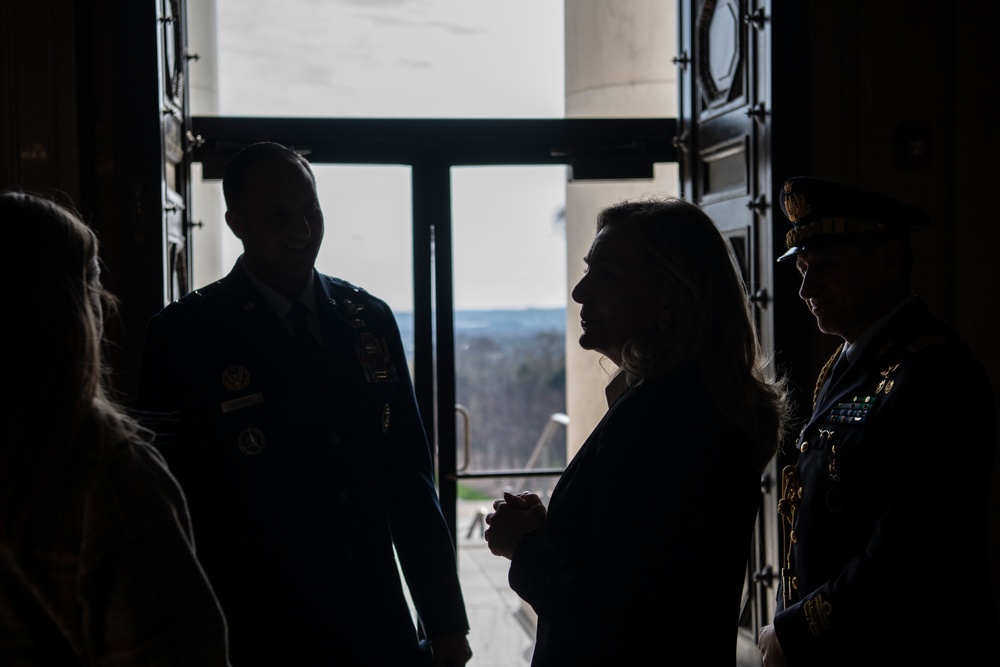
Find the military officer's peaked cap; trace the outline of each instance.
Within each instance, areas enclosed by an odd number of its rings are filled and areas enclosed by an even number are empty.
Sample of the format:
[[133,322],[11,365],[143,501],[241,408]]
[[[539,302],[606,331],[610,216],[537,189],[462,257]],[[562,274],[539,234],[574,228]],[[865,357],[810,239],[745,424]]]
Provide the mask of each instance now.
[[926,212],[881,194],[858,189],[836,182],[809,177],[794,177],[785,181],[779,194],[780,208],[792,224],[792,228],[786,235],[787,252],[778,258],[779,261],[806,251],[837,244],[854,242],[876,235],[899,238],[907,236],[911,231],[927,226],[931,220]]

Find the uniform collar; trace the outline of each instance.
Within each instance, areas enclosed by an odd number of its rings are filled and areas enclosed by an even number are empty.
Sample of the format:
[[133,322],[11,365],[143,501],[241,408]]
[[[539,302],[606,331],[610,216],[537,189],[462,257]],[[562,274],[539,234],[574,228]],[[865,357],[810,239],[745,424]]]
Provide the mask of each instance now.
[[[249,280],[282,321],[287,317],[292,306],[293,301],[281,293],[259,280],[244,263],[241,256],[238,263]],[[313,314],[317,313],[317,304],[314,286],[315,269],[313,269],[302,292],[297,299]]]
[[871,341],[899,311],[909,304],[916,298],[916,294],[910,294],[867,329],[850,345],[845,345],[842,354],[846,356],[849,363],[854,363],[862,354],[867,346]]

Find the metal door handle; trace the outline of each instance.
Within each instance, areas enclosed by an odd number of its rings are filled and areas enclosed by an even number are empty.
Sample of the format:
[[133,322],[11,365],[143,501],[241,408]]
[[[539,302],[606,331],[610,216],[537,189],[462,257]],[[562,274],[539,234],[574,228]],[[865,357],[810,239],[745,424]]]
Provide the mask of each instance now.
[[456,414],[462,418],[463,424],[463,460],[461,465],[457,467],[456,472],[465,472],[469,465],[471,458],[471,415],[469,410],[464,406],[456,403],[455,408]]

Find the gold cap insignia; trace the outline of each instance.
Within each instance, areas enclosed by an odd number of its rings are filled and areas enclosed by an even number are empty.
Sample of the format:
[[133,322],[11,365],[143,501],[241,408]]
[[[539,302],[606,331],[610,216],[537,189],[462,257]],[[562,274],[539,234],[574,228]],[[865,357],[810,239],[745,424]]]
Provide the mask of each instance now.
[[784,186],[785,195],[784,202],[787,217],[794,223],[809,215],[811,211],[811,207],[804,194],[792,192],[792,184],[787,182]]

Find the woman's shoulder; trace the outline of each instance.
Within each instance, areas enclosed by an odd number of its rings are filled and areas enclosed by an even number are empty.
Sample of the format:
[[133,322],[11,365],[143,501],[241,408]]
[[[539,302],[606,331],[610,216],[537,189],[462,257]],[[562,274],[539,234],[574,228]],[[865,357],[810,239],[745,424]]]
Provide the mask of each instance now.
[[663,376],[643,379],[628,390],[609,412],[616,412],[655,421],[669,421],[678,426],[696,420],[703,420],[705,416],[719,414],[719,410],[699,375],[691,369],[683,369]]
[[162,454],[150,443],[130,437],[118,437],[115,441],[106,444],[88,455],[83,467],[86,471],[86,475],[95,485],[106,484],[117,486],[144,488],[161,484],[166,480],[172,480],[172,476]]
[[42,499],[36,510],[30,539],[42,553],[56,554],[65,559],[79,559],[79,572],[89,571],[108,553],[116,550],[167,524],[180,527],[190,536],[190,524],[183,493],[167,469],[162,457],[151,445],[134,442],[122,442],[75,458],[67,471],[58,478],[58,494],[51,494]]
[[119,443],[107,454],[91,459],[87,468],[83,491],[86,527],[93,532],[100,532],[112,526],[139,526],[148,521],[155,521],[156,516],[186,516],[186,501],[179,485],[170,472],[163,456],[153,445],[140,441],[125,440]]
[[650,456],[667,457],[674,460],[690,457],[701,457],[708,449],[714,452],[713,457],[727,454],[736,455],[744,438],[736,425],[724,415],[698,376],[690,371],[645,380],[629,389],[610,410],[605,421],[605,439],[610,437],[620,443],[619,447],[648,452]]

